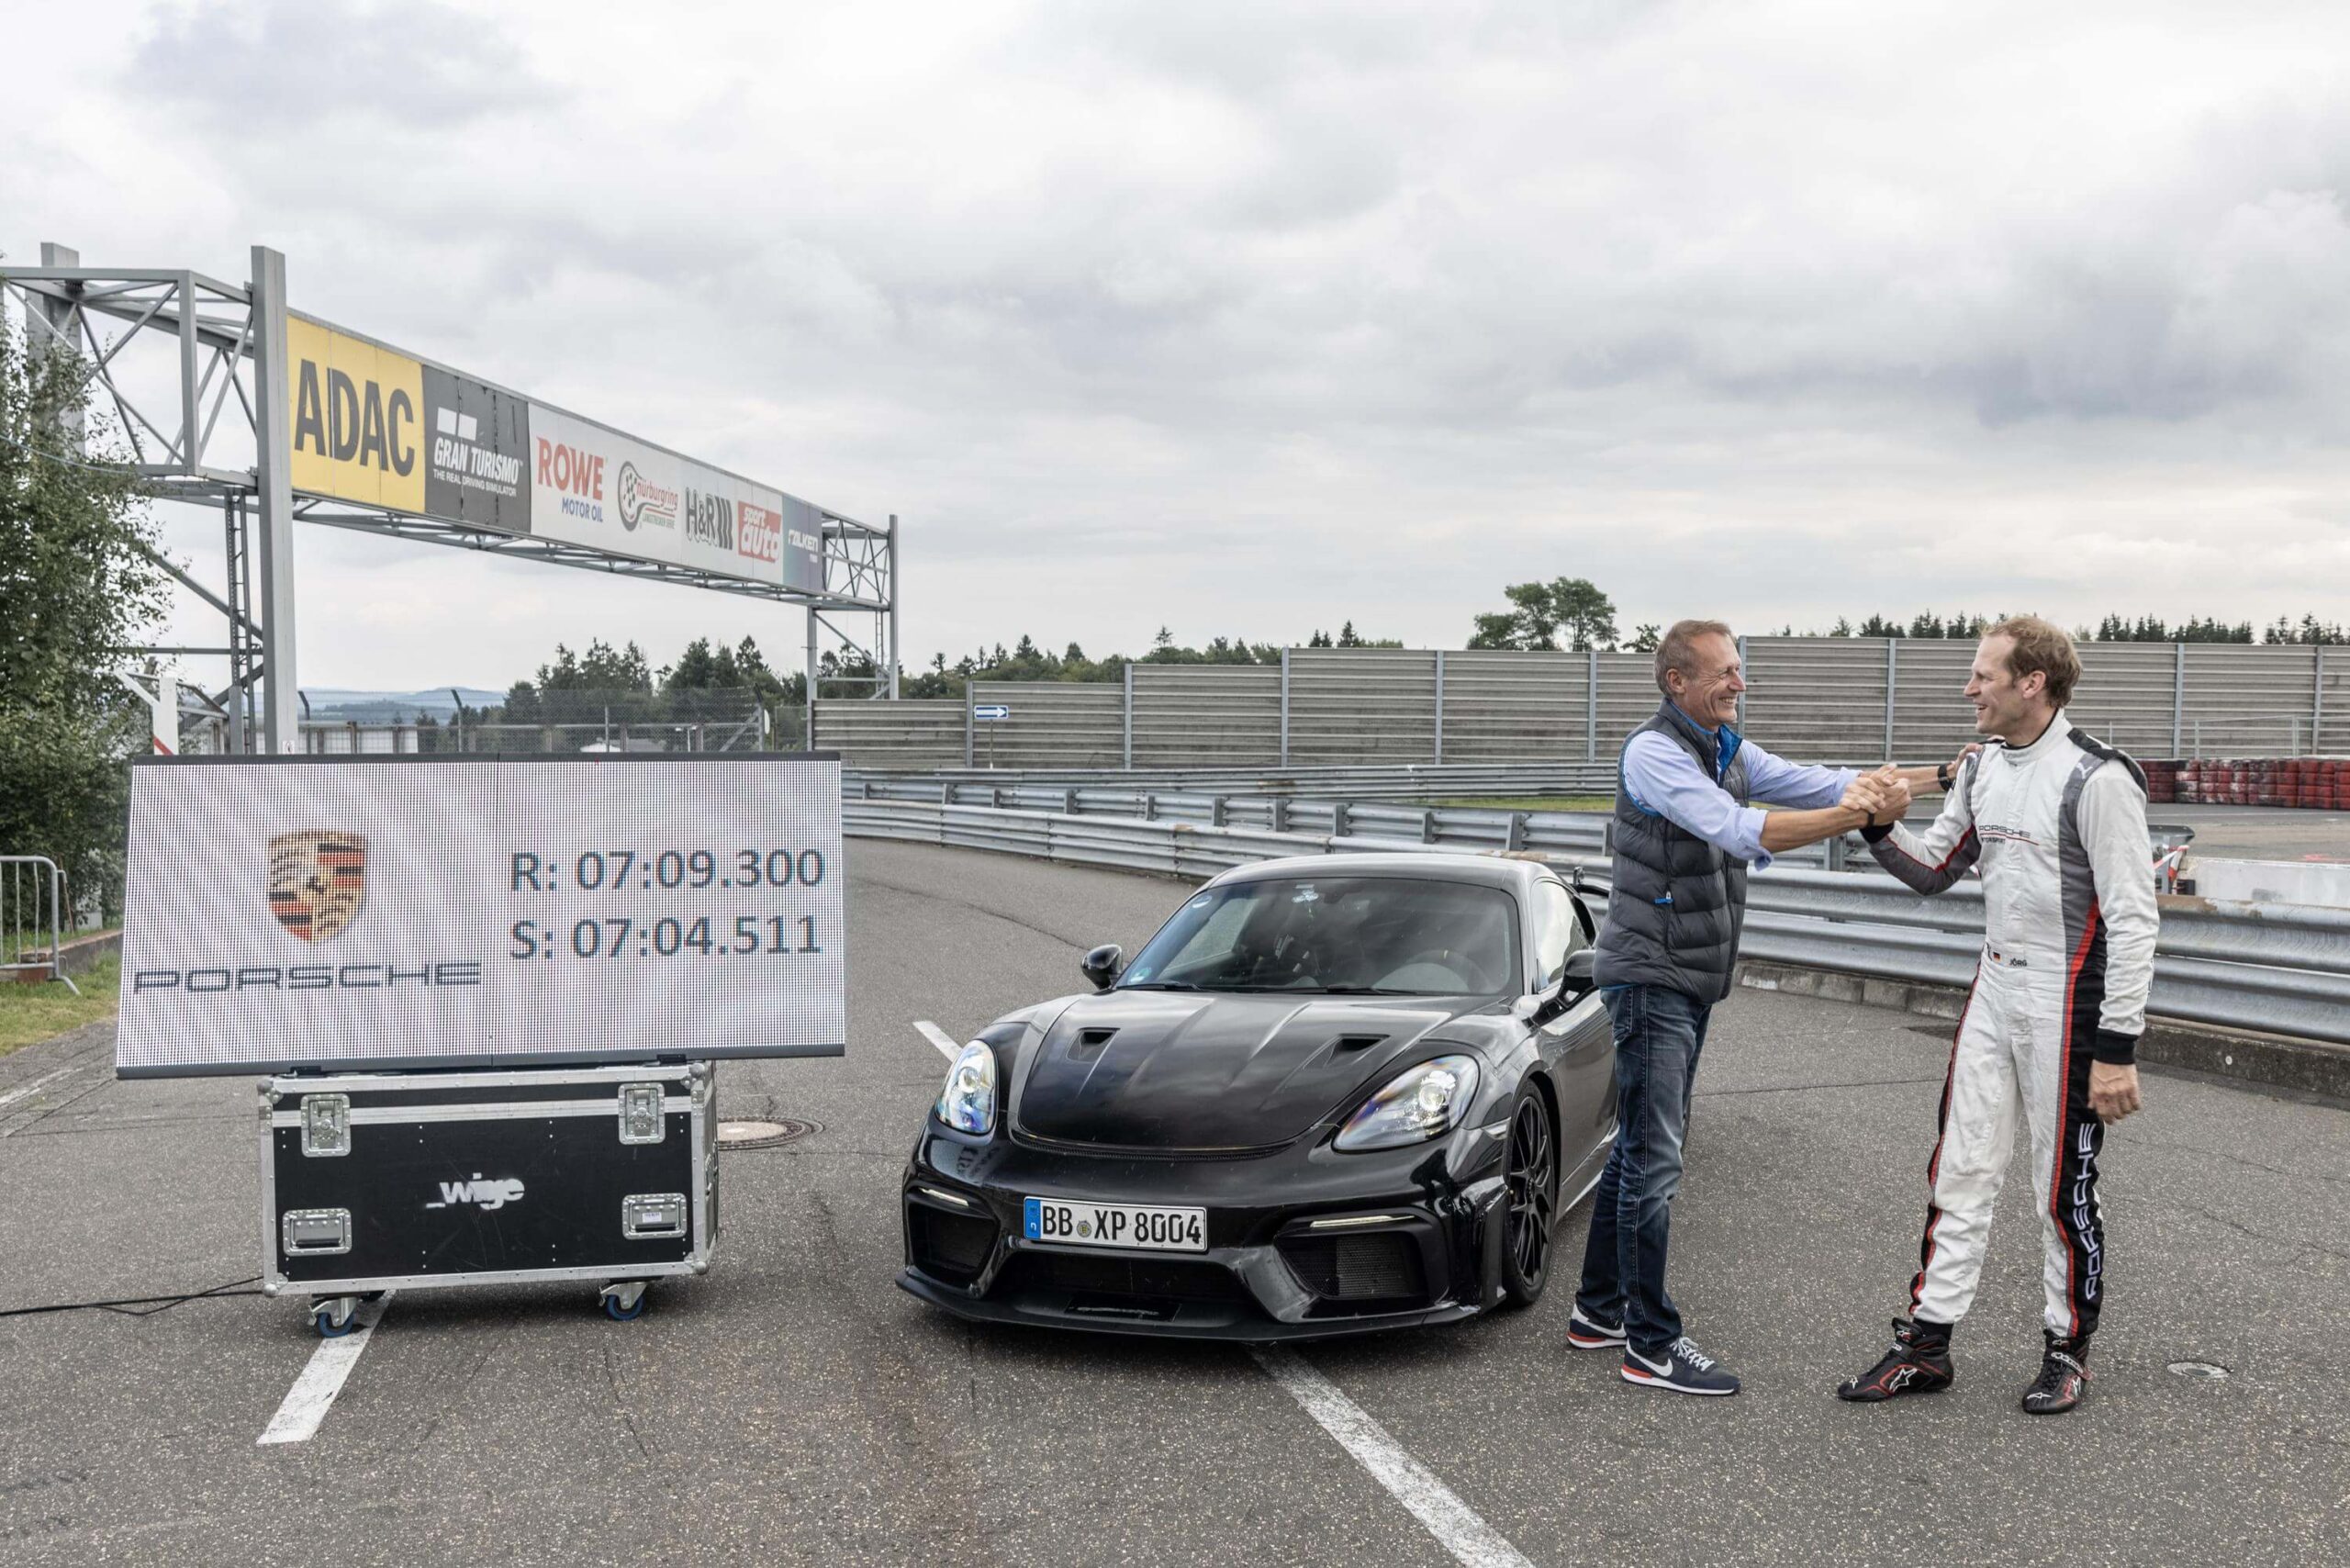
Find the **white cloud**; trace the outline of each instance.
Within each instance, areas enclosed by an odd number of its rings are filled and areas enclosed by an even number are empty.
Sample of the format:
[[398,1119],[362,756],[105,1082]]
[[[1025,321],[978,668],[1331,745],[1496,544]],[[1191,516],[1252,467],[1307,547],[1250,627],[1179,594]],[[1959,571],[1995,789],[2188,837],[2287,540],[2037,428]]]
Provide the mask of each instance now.
[[[1906,13],[1879,6],[1075,4],[662,9],[576,5],[203,4],[149,11],[129,56],[65,18],[28,25],[56,68],[20,80],[31,154],[0,169],[12,252],[53,235],[99,260],[237,272],[247,243],[280,244],[301,307],[869,518],[906,516],[910,654],[1014,638],[1138,650],[1155,628],[1275,640],[1336,623],[1456,646],[1506,580],[1578,572],[1601,580],[1633,621],[1708,610],[1759,626],[1932,607],[2272,617],[2350,601],[2343,450],[2350,115],[2339,106],[2350,24],[2337,6],[1992,5]],[[330,534],[304,542],[306,679],[511,679],[561,640],[635,635],[659,658],[703,629],[796,644],[796,618],[734,601]]]

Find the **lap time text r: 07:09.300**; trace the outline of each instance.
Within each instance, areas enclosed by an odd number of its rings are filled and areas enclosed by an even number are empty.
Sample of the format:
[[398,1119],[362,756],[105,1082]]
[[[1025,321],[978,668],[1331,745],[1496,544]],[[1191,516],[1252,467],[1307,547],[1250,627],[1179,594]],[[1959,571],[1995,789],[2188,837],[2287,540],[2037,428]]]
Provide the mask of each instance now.
[[649,850],[610,848],[585,850],[571,857],[524,851],[509,852],[509,891],[557,891],[567,886],[584,891],[611,891],[756,888],[813,888],[822,885],[827,870],[824,854],[818,849]]

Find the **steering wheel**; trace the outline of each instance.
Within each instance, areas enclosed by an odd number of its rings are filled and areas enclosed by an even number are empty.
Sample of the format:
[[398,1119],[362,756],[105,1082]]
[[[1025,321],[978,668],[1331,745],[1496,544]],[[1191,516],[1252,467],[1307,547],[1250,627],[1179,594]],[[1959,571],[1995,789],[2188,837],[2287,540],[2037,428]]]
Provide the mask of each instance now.
[[1448,947],[1430,947],[1415,954],[1394,966],[1391,973],[1419,964],[1426,963],[1447,969],[1470,982],[1468,990],[1489,991],[1497,989],[1494,980],[1475,959]]

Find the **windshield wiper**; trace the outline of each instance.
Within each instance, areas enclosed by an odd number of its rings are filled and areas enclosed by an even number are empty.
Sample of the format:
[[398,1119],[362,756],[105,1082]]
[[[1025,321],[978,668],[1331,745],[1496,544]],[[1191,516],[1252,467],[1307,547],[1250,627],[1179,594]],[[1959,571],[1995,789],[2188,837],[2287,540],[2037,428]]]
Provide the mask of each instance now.
[[1114,989],[1123,990],[1148,990],[1194,991],[1202,989],[1191,982],[1169,980],[1155,980],[1118,984]]
[[1431,993],[1399,988],[1371,986],[1342,985],[1314,988],[1323,994],[1337,995],[1416,995]]

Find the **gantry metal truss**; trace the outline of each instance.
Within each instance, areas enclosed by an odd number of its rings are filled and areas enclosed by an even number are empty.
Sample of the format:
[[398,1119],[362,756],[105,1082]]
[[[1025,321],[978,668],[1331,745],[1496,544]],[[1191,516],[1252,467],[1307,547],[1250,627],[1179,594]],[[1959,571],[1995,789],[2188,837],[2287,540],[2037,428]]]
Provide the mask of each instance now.
[[[819,667],[829,636],[845,671],[827,684],[867,687],[871,696],[896,697],[899,673],[898,519],[880,528],[821,508],[825,589],[818,595],[667,563],[638,560],[558,540],[512,534],[292,491],[285,391],[287,340],[284,256],[265,246],[252,249],[252,282],[233,285],[188,269],[84,268],[73,250],[44,242],[39,267],[0,266],[0,298],[20,306],[29,347],[68,353],[81,362],[81,390],[110,405],[129,450],[92,458],[134,474],[152,498],[219,510],[224,526],[224,580],[215,588],[158,554],[158,565],[225,619],[222,646],[162,646],[117,652],[226,657],[229,679],[209,703],[226,713],[231,751],[300,749],[291,524],[300,521],[767,599],[805,610],[810,735]],[[862,638],[847,628],[864,616],[872,630]],[[76,425],[62,434],[77,449],[84,434]]]

